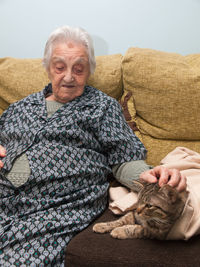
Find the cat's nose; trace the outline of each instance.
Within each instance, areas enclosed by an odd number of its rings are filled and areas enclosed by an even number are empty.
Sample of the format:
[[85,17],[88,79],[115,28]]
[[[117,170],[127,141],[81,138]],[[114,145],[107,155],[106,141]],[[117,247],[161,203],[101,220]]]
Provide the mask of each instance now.
[[137,213],[140,214],[142,212],[145,207],[144,203],[143,205],[141,205],[137,207]]

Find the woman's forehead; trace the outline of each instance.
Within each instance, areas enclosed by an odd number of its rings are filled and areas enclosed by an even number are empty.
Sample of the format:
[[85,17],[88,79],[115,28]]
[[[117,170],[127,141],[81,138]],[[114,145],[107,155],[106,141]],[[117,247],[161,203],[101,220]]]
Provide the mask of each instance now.
[[72,61],[82,63],[88,62],[88,57],[86,49],[83,45],[79,44],[73,44],[73,46],[71,42],[69,46],[68,43],[63,43],[55,45],[52,52],[51,60],[56,63],[57,62],[61,62],[65,63],[68,61]]
[[73,64],[86,64],[88,63],[88,59],[87,59],[84,57],[76,57],[69,59],[65,57],[59,56],[54,56],[51,61],[53,62],[51,63],[57,64],[55,63],[60,63],[67,64],[69,62]]

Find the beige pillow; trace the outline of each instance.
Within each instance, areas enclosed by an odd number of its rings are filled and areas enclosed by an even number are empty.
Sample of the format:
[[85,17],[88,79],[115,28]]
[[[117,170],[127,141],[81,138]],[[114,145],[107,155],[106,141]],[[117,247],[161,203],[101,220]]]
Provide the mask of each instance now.
[[8,105],[21,99],[30,94],[34,92],[40,91],[49,81],[46,73],[43,67],[42,68],[42,63],[41,59],[27,59],[5,58],[1,58],[0,61],[0,113],[8,107]]
[[136,123],[141,133],[156,138],[163,139],[186,140],[199,140],[200,138],[200,87],[200,54],[195,55],[183,56],[173,53],[169,53],[148,49],[134,48],[130,48],[125,55],[122,62],[123,79],[124,87],[124,96],[131,92],[133,97],[129,100],[133,103],[128,105],[132,107],[129,111],[133,119]]
[[[42,90],[49,82],[46,72],[42,66],[42,59],[21,59],[11,58],[1,58],[0,61],[0,115],[8,106],[8,105],[21,99],[32,93]],[[97,65],[96,72],[89,78],[88,84],[93,86],[103,91],[109,95],[118,99],[119,99],[122,94],[121,62],[122,58],[123,57],[119,54],[115,55],[102,56],[96,57]]]
[[91,75],[88,81],[88,84],[97,88],[110,96],[111,96],[119,100],[122,95],[122,78],[121,67],[122,55],[120,54],[114,54],[116,55],[97,56],[96,59],[96,64],[97,62],[96,69],[94,75]]

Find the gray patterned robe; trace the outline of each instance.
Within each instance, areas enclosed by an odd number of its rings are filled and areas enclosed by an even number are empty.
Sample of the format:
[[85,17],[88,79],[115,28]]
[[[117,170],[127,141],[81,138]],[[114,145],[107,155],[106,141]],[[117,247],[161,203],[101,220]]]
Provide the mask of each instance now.
[[[117,164],[133,160],[145,159],[146,150],[142,144],[127,125],[123,116],[118,102],[95,88],[86,86],[82,95],[72,101],[65,104],[48,119],[46,109],[45,96],[53,91],[50,83],[43,91],[31,95],[22,100],[11,105],[0,118],[0,144],[6,148],[7,152],[6,158],[2,158],[4,166],[0,173],[0,266],[63,266],[64,249],[72,237],[83,229],[106,208],[107,200],[107,193],[108,185],[107,176],[111,171],[111,166]],[[15,187],[5,176],[11,168],[14,160],[22,153],[26,153],[31,171],[28,181],[19,187]]]

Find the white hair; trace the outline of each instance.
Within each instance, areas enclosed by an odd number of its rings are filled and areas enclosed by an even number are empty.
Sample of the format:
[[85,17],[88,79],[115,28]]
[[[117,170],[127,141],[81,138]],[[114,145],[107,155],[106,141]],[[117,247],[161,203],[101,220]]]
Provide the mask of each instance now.
[[79,27],[63,26],[56,29],[56,30],[51,33],[46,43],[43,60],[43,65],[47,71],[49,70],[49,66],[53,48],[54,45],[60,43],[71,41],[82,44],[86,47],[86,51],[88,55],[89,62],[90,68],[90,74],[94,73],[96,65],[96,63],[93,44],[92,40],[89,34],[83,29]]

